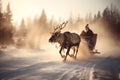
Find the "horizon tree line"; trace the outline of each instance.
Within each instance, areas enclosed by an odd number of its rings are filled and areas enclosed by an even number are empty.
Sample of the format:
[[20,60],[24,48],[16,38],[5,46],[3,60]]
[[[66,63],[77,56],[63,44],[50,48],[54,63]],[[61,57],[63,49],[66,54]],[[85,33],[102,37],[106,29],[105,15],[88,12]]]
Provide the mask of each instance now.
[[[54,17],[50,19],[48,19],[46,14],[45,10],[42,10],[41,15],[39,16],[35,16],[33,20],[29,18],[26,22],[23,18],[21,21],[21,25],[20,23],[18,31],[16,28],[18,25],[13,25],[12,20],[12,12],[10,8],[10,4],[8,2],[8,4],[5,11],[2,11],[2,4],[1,0],[0,1],[0,45],[4,45],[4,44],[8,45],[11,44],[15,44],[14,36],[15,37],[16,37],[20,39],[24,39],[22,43],[20,44],[26,44],[26,43],[32,46],[34,46],[33,44],[35,43],[34,40],[28,40],[27,38],[31,37],[38,39],[39,39],[41,39],[37,37],[41,37],[47,34],[51,31],[52,31],[53,26],[59,24],[60,22],[59,20],[59,22],[55,20],[54,21]],[[81,18],[79,14],[77,17],[70,16],[68,19],[69,24],[68,25],[71,29],[75,29],[79,28],[80,23],[81,24],[90,23],[88,24],[93,24],[99,22],[100,22],[108,26],[104,26],[110,29],[109,30],[115,35],[116,35],[117,39],[120,40],[120,13],[118,9],[114,6],[111,4],[110,6],[105,8],[103,11],[104,12],[99,11],[95,14],[90,13],[86,15],[86,17],[85,18]],[[40,41],[38,40],[38,44]],[[35,33],[30,33],[33,32]]]

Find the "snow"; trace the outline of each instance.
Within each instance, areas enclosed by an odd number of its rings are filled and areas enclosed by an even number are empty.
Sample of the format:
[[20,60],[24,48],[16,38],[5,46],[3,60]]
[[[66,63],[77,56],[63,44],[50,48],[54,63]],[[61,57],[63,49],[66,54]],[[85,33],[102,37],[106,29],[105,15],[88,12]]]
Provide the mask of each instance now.
[[[62,59],[59,54],[57,49],[54,49],[51,47],[50,46],[48,51],[48,47],[43,48],[45,49],[18,49],[14,48],[0,51],[0,80],[95,80],[100,79],[98,80],[103,80],[107,79],[108,80],[112,80],[114,75],[112,72],[120,73],[119,69],[118,69],[120,66],[120,59],[118,58],[114,58],[108,57],[104,58],[100,57],[96,57],[86,60],[79,60],[81,59],[75,60],[68,58],[66,63],[62,62]],[[115,66],[112,66],[113,65]]]

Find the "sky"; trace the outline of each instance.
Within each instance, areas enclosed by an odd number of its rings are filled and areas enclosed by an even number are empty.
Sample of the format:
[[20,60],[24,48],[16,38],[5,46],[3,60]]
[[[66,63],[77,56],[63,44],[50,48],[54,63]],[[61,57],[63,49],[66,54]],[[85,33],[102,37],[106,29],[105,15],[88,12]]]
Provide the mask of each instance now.
[[70,15],[75,16],[80,15],[80,17],[86,17],[84,16],[88,13],[97,13],[98,10],[103,11],[103,9],[107,6],[108,6],[112,3],[113,5],[117,5],[115,6],[120,9],[119,6],[120,8],[120,0],[2,0],[2,5],[4,10],[5,9],[7,4],[10,3],[10,5],[12,12],[13,16],[12,19],[13,17],[13,22],[19,23],[21,20],[23,18],[27,20],[28,16],[29,18],[33,18],[36,15],[40,15],[42,10],[44,9],[47,15],[47,16],[49,19],[53,17],[54,19],[58,20],[59,18],[63,19],[67,19]]

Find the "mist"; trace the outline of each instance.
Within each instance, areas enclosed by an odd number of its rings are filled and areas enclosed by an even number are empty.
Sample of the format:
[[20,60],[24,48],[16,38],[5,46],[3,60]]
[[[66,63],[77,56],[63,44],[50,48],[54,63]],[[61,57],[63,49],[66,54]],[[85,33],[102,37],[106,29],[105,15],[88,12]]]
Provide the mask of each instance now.
[[[0,36],[1,40],[0,42],[1,46],[1,48],[6,48],[6,49],[12,46],[15,49],[19,49],[34,50],[39,50],[50,51],[49,46],[53,45],[52,44],[48,42],[49,38],[51,37],[51,33],[54,31],[54,27],[66,21],[68,21],[68,23],[65,28],[60,31],[63,33],[67,31],[75,33],[77,33],[79,36],[83,30],[85,30],[86,23],[87,24],[89,24],[90,29],[94,31],[93,32],[97,34],[97,42],[95,48],[96,49],[100,52],[101,52],[101,54],[97,54],[94,56],[112,56],[116,54],[116,56],[118,56],[120,51],[119,52],[120,40],[119,36],[120,34],[119,28],[120,20],[120,14],[118,10],[115,6],[111,5],[110,6],[105,8],[103,11],[104,12],[99,11],[95,14],[88,13],[85,18],[83,18],[79,15],[75,17],[75,15],[71,16],[68,18],[64,20],[60,19],[58,21],[52,18],[50,19],[48,19],[46,11],[43,9],[40,16],[38,15],[37,15],[32,19],[29,18],[28,20],[22,19],[20,25],[12,25],[12,22],[10,21],[3,24],[6,27],[4,28],[0,28],[1,32],[1,34],[5,34]],[[89,49],[87,47],[87,43],[82,39],[81,39],[78,56],[78,59],[85,59],[90,58],[94,55],[92,55],[89,53]],[[55,53],[59,54],[59,50],[60,48],[59,46],[57,50],[55,47],[57,43],[52,47],[53,49],[51,53],[54,53],[55,49],[56,50],[58,51]],[[8,7],[9,8],[10,8],[9,4]],[[11,25],[6,25],[9,24]],[[10,14],[9,16],[11,16]],[[9,20],[11,20],[10,18]],[[71,51],[70,53],[72,53]],[[111,13],[113,14],[110,14]]]
[[[12,23],[12,12],[8,3],[7,8],[7,9],[1,12],[2,6],[0,3],[0,57],[0,80],[54,80],[79,80],[77,79],[84,80],[104,79],[107,80],[116,80],[120,79],[120,11],[114,6],[112,4],[101,11],[98,10],[98,12],[94,14],[90,12],[90,13],[86,14],[86,17],[82,18],[84,17],[80,15],[70,15],[70,17],[65,19],[61,18],[59,20],[55,20],[54,17],[50,18],[49,19],[47,14],[46,9],[43,9],[40,15],[36,15],[31,18],[26,19],[22,18],[20,25],[15,25],[17,24]],[[73,41],[74,43],[79,41],[79,36],[81,39],[81,41],[79,45],[78,53],[75,60],[75,56],[73,54],[74,50],[78,47],[73,46],[70,50],[69,55],[65,61],[65,57],[67,50],[67,49],[62,50],[63,57],[59,53],[61,46],[58,42],[52,43],[51,37],[54,33],[55,27],[59,27],[58,29],[60,29],[58,33],[65,33],[66,31],[72,33],[77,33],[73,35],[72,36],[71,34],[72,38],[68,35]],[[85,28],[86,24],[89,24],[89,28],[93,31],[93,33],[97,34],[97,39],[95,47],[95,49],[93,49],[93,52],[97,51],[99,54],[93,54],[88,47],[88,42],[80,36],[82,31],[86,29]],[[60,26],[65,24],[65,22],[67,23],[65,27],[61,27]],[[66,38],[62,36],[63,41],[67,40]],[[56,34],[53,35],[56,36]],[[74,36],[76,35],[77,37]]]
[[[78,56],[77,58],[80,59],[87,59],[97,56],[104,56],[102,57],[108,56],[112,56],[116,57],[120,56],[119,54],[120,52],[119,48],[120,46],[120,41],[115,38],[119,36],[115,34],[114,35],[114,31],[110,31],[112,30],[108,27],[105,26],[109,26],[108,25],[100,21],[95,22],[89,24],[90,29],[92,29],[95,34],[96,32],[97,36],[97,40],[95,48],[96,49],[102,54],[91,55],[91,53],[90,53],[88,48],[87,47],[87,42],[82,39],[80,44]],[[50,53],[54,53],[56,52],[53,52],[57,50],[56,55],[57,53],[60,59],[59,51],[60,47],[57,49],[56,47],[57,43],[53,45],[53,42],[52,44],[48,42],[48,41],[51,36],[51,32],[53,32],[53,26],[55,26],[61,24],[61,22],[57,23],[59,22],[54,22],[50,24],[48,25],[50,26],[44,26],[33,24],[31,28],[29,29],[28,30],[26,37],[24,41],[24,46],[20,46],[20,47],[26,49],[24,48],[29,49],[44,49],[46,52],[50,50],[47,47],[51,46],[53,49],[54,50]],[[81,23],[81,22],[76,23],[72,24],[68,21],[68,23],[65,28],[61,31],[63,33],[67,31],[77,33],[79,35],[81,34],[82,30],[85,30],[85,27],[88,22],[85,22],[87,21]],[[73,51],[69,52],[72,53],[72,52]],[[22,42],[21,44],[23,44]],[[49,53],[48,54],[49,56]]]

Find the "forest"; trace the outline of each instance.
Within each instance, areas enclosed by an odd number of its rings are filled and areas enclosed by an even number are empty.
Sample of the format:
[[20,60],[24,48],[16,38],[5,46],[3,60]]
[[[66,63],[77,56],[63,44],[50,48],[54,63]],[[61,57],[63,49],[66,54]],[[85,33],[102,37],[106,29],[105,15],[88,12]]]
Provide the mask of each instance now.
[[[0,46],[1,48],[5,48],[10,45],[13,45],[17,47],[18,48],[26,47],[29,48],[40,48],[40,44],[44,44],[43,43],[42,41],[46,41],[49,39],[45,38],[45,36],[49,37],[50,32],[52,32],[53,26],[54,26],[61,23],[62,22],[64,22],[64,20],[60,20],[56,21],[53,16],[53,18],[49,19],[48,18],[44,9],[42,11],[40,16],[35,16],[34,19],[28,18],[27,20],[23,19],[21,21],[20,25],[15,25],[11,22],[13,21],[12,17],[14,14],[13,15],[10,6],[10,4],[7,5],[5,10],[2,9],[2,3],[0,2],[1,3],[0,6]],[[68,19],[64,19],[68,21],[68,29],[72,30],[76,30],[79,29],[80,25],[83,24],[84,24],[85,27],[85,24],[89,23],[90,25],[93,24],[102,24],[101,28],[103,26],[106,32],[110,32],[111,37],[112,35],[111,39],[120,40],[120,12],[115,6],[115,5],[110,4],[112,5],[106,6],[106,7],[103,11],[99,11],[95,14],[90,13],[86,14],[86,16],[87,17],[83,18],[79,15],[75,17],[74,18],[71,14],[70,17]],[[95,26],[93,27],[97,27],[99,26]],[[106,34],[105,32],[104,34]]]

